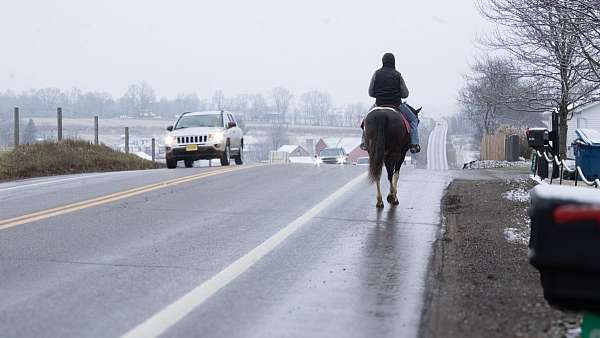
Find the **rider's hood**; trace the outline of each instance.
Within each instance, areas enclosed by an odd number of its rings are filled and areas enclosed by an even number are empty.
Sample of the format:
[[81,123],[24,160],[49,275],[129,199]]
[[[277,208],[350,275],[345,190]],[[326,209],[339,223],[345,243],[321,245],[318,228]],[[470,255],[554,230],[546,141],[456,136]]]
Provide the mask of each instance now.
[[385,55],[384,53],[382,60],[384,68],[385,67],[395,68],[395,58],[393,54],[391,53],[386,53]]

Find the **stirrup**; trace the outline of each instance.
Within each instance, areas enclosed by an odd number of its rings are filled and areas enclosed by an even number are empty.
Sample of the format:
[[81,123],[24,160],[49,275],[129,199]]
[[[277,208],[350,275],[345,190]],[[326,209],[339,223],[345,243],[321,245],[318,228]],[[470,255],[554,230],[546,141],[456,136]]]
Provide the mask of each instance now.
[[409,146],[410,152],[414,154],[417,153],[418,153],[422,150],[421,149],[419,144],[413,144]]

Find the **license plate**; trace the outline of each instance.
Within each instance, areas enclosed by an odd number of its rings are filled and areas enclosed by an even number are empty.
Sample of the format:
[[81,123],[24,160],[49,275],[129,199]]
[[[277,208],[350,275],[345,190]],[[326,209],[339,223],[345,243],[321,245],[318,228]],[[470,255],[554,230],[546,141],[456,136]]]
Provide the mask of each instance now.
[[186,145],[186,151],[197,151],[198,149],[198,145],[194,144],[188,144],[190,145]]

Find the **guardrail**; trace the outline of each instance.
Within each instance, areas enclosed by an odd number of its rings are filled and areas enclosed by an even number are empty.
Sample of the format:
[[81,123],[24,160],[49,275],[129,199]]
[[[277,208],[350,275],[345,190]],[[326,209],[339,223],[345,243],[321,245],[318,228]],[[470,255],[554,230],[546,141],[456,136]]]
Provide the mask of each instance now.
[[[579,179],[588,186],[592,186],[596,188],[600,188],[600,179],[596,178],[590,181],[588,178],[586,178],[580,166],[575,166],[575,168],[570,168],[564,159],[562,161],[559,155],[555,155],[549,154],[547,150],[542,153],[536,149],[536,154],[539,158],[543,158],[547,162],[556,165],[560,168],[560,176],[559,184],[562,184],[564,172],[565,170],[569,173],[575,173],[575,186],[577,186]],[[553,184],[553,175],[550,175],[550,183]]]

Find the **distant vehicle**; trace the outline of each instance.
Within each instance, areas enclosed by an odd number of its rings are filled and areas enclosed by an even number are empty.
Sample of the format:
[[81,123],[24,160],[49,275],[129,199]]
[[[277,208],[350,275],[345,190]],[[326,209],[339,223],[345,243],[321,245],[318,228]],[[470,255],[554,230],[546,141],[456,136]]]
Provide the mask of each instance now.
[[221,165],[228,166],[232,157],[238,165],[243,164],[243,131],[238,127],[238,123],[233,114],[225,111],[206,111],[204,112],[188,112],[181,114],[174,125],[167,128],[169,132],[165,138],[166,163],[169,169],[176,168],[177,162],[183,160],[186,168],[193,167],[194,161],[201,160],[220,159]]
[[369,164],[369,157],[361,157],[360,156],[354,164],[354,165],[359,166],[368,166]]
[[332,164],[342,164],[342,165],[347,163],[347,155],[343,149],[344,148],[328,148],[321,150],[319,154],[319,158],[321,163]]

